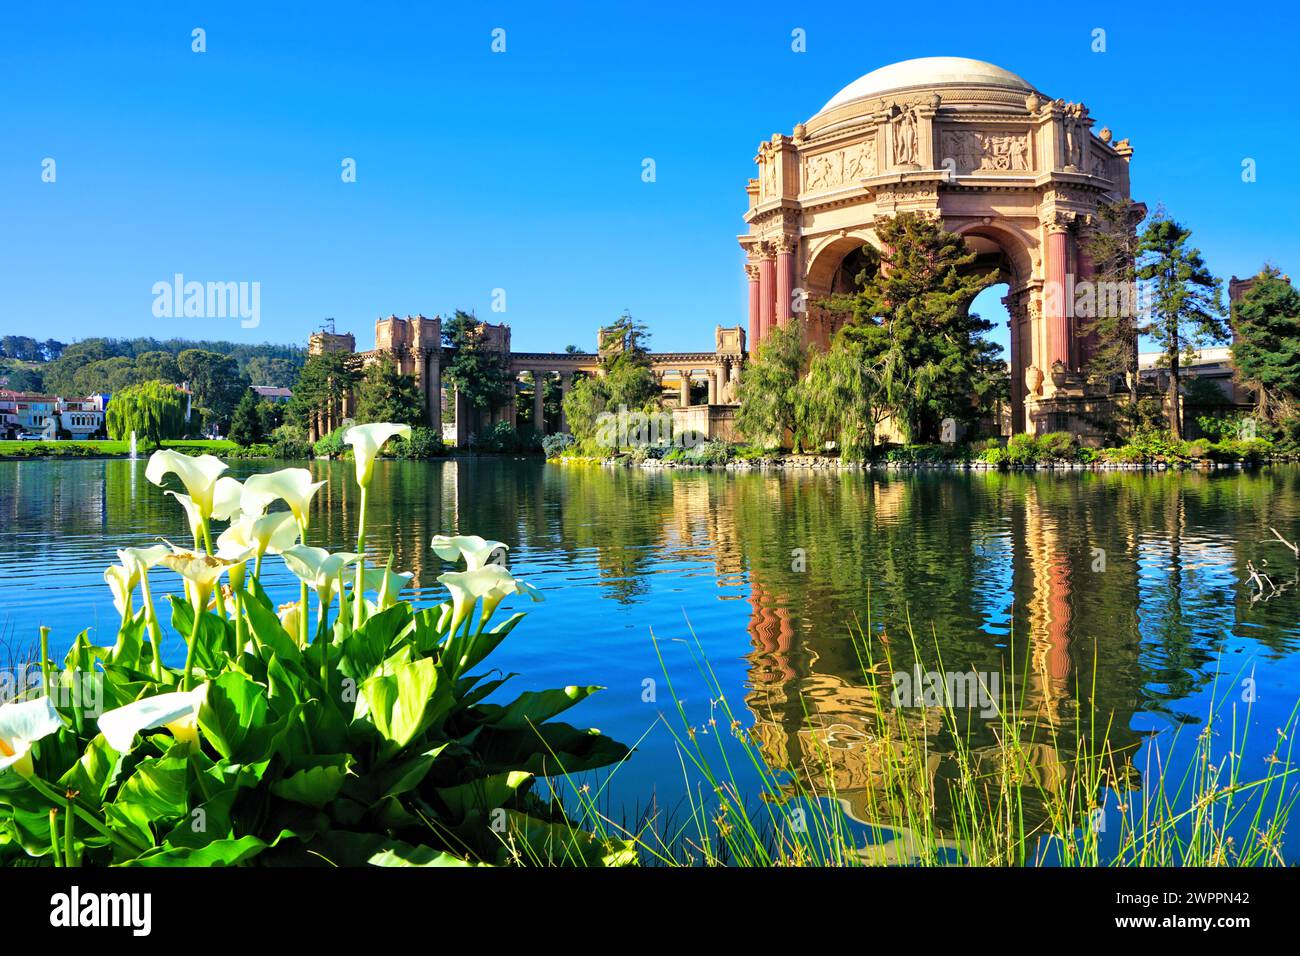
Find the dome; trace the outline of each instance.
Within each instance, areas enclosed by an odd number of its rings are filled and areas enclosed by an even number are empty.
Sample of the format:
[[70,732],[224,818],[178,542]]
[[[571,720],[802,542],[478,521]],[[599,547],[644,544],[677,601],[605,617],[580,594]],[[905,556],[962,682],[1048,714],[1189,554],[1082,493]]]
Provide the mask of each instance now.
[[983,61],[957,57],[926,57],[898,62],[875,70],[859,78],[842,89],[819,111],[818,115],[856,100],[909,90],[950,86],[995,88],[1026,93],[1034,92],[1032,85],[1019,76],[997,66]]

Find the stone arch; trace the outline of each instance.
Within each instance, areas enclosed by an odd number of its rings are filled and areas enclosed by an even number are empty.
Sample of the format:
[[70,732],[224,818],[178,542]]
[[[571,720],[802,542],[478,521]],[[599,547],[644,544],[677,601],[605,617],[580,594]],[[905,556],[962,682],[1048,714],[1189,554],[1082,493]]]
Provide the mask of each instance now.
[[[1025,406],[1027,398],[1038,396],[1044,362],[1045,343],[1036,340],[1035,327],[1031,319],[1032,301],[1036,286],[1036,241],[1010,223],[978,220],[946,227],[964,238],[968,247],[988,257],[982,265],[998,269],[998,280],[1007,284],[1010,291],[1003,300],[1010,317],[1010,388],[1012,431],[1019,432],[1026,429]],[[1001,253],[996,263],[989,254],[991,248]]]
[[843,264],[866,245],[880,251],[881,245],[873,231],[865,230],[826,238],[811,246],[803,286],[807,303],[807,329],[809,344],[822,349],[828,348],[831,339],[842,323],[841,319],[818,307],[814,301],[835,291],[836,278]]

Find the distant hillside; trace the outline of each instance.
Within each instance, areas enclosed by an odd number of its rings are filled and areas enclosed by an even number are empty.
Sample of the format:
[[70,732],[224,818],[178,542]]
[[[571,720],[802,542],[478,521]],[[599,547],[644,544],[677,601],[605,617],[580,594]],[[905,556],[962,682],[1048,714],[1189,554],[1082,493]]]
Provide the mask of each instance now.
[[306,357],[306,347],[293,345],[235,343],[227,341],[142,338],[123,339],[93,338],[66,345],[55,341],[39,342],[24,336],[3,336],[5,358],[0,361],[0,378],[10,378],[10,388],[45,391],[66,396],[115,391],[132,384],[153,379],[178,382],[186,378],[176,360],[183,352],[195,350],[232,358],[249,384],[291,386]]

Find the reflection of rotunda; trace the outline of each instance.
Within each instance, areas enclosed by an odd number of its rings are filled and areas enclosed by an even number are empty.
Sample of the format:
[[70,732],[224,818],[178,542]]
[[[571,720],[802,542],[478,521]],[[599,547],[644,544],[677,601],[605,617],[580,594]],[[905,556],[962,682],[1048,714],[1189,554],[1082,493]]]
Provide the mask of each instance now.
[[1047,97],[1021,78],[990,63],[954,57],[930,57],[893,64],[874,71],[846,86],[808,121],[759,145],[757,177],[747,184],[749,231],[739,238],[748,256],[750,349],[774,327],[806,308],[811,339],[825,345],[838,321],[815,304],[830,292],[849,291],[863,264],[863,244],[881,248],[872,226],[878,218],[909,211],[939,215],[946,229],[962,234],[984,268],[1009,285],[1013,430],[1088,430],[1084,418],[1094,413],[1078,375],[1091,350],[1072,307],[1074,283],[1091,278],[1093,269],[1080,244],[1102,203],[1128,197],[1131,150],[1127,140],[1112,142],[1110,130],[1092,131],[1093,121],[1085,105]]

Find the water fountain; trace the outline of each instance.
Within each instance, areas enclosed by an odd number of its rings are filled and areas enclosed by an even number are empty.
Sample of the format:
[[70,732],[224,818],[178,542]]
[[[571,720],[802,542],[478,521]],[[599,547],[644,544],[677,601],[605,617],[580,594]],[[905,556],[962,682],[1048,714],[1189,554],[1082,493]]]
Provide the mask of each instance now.
[[137,439],[135,431],[132,429],[129,439],[129,458],[133,461],[137,460]]

